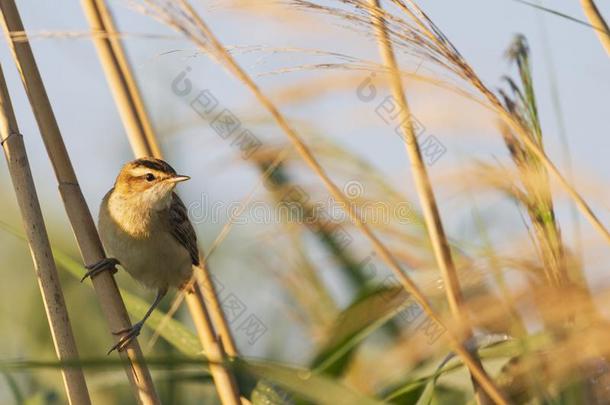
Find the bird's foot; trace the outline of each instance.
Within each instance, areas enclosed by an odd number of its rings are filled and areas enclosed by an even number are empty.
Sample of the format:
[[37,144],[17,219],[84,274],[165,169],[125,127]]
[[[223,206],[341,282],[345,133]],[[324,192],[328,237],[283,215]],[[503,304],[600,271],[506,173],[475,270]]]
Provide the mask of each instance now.
[[130,342],[136,338],[140,333],[144,322],[137,322],[132,326],[128,328],[112,333],[115,335],[123,335],[117,343],[109,350],[107,354],[109,354],[113,351],[116,350],[120,352],[124,350]]
[[84,266],[88,270],[86,274],[81,278],[81,282],[88,278],[92,278],[104,271],[109,270],[114,274],[117,271],[115,266],[121,263],[115,258],[105,258],[100,261],[92,265]]

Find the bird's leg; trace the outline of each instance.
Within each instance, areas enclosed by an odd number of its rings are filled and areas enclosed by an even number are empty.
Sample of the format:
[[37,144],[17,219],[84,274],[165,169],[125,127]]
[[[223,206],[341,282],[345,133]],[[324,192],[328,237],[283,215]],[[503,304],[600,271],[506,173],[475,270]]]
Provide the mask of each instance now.
[[115,266],[121,263],[115,258],[105,258],[92,265],[87,265],[84,267],[88,270],[86,274],[81,278],[81,282],[90,277],[92,278],[104,271],[109,270],[113,275],[117,271]]
[[118,343],[113,346],[108,352],[109,354],[116,349],[116,350],[120,351],[124,350],[127,345],[140,334],[142,327],[151,314],[155,309],[166,294],[167,292],[167,287],[158,290],[156,297],[153,303],[144,316],[140,321],[134,324],[130,327],[113,333],[113,334],[118,335],[126,334],[122,336]]

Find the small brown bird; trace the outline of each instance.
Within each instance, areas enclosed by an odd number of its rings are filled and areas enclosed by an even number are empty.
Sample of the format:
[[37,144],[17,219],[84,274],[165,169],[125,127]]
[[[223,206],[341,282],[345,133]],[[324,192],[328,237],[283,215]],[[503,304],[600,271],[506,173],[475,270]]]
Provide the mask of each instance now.
[[116,349],[123,350],[130,341],[138,336],[144,323],[171,287],[183,288],[191,277],[193,265],[199,265],[199,255],[195,231],[187,215],[187,209],[181,200],[174,192],[177,183],[188,180],[188,176],[177,175],[174,169],[161,159],[143,158],[127,163],[120,172],[113,187],[105,196],[101,205],[98,224],[100,236],[109,258],[89,267],[85,277],[92,276],[119,264],[136,280],[148,288],[157,289],[157,296],[142,320],[136,323],[130,329],[115,332],[119,334],[127,333],[110,351]]

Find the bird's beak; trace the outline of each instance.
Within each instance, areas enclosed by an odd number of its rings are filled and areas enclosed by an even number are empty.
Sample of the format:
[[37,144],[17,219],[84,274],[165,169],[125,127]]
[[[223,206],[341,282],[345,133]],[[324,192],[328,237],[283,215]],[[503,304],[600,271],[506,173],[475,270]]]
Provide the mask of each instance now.
[[181,175],[177,175],[175,176],[170,178],[165,181],[172,183],[177,183],[189,180],[191,178],[188,176]]

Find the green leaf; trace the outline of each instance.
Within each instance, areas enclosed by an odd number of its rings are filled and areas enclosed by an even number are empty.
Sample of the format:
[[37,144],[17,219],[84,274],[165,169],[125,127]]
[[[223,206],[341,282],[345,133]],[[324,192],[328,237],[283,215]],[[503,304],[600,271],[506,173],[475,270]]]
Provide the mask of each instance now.
[[8,386],[17,404],[22,404],[24,401],[24,396],[21,391],[15,378],[10,374],[8,372],[2,371],[1,373],[5,378]]
[[[428,405],[434,403],[433,401],[436,397],[437,388],[436,383],[438,379],[442,374],[442,369],[450,360],[456,356],[455,353],[451,352],[443,360],[438,367],[433,378],[429,382],[421,398],[417,403],[417,405]],[[512,340],[510,336],[503,334],[495,334],[491,335],[477,336],[467,345],[469,349],[477,352],[478,353],[482,348],[494,346],[504,342],[508,342]],[[459,401],[459,403],[465,403],[465,399],[464,401]]]
[[430,403],[432,405],[460,404],[467,404],[467,394],[463,391],[455,388],[449,387],[443,385],[439,385],[434,388],[432,399]]
[[409,385],[404,386],[398,391],[394,392],[390,398],[385,399],[390,402],[395,404],[408,405],[416,404],[418,400],[423,394],[426,387],[425,381],[417,381]]
[[[444,358],[433,373],[422,378],[414,379],[399,387],[393,390],[385,396],[385,400],[393,403],[406,404],[429,405],[434,403],[436,388],[436,383],[439,378],[446,373],[463,368],[463,363],[458,359],[452,364],[448,363],[456,356],[452,351]],[[472,347],[477,349],[481,358],[498,357],[508,357],[516,353],[516,349],[523,348],[522,344],[516,346],[515,341],[507,335],[499,334],[497,335],[488,335],[477,337],[472,344]],[[490,351],[484,356],[481,351],[486,348],[495,349]],[[413,392],[420,392],[419,397],[414,399]],[[408,400],[402,401],[405,396]]]
[[315,373],[310,370],[286,366],[268,362],[235,360],[235,367],[260,378],[274,382],[286,390],[296,395],[319,405],[380,405],[384,402],[371,398],[367,397],[352,390],[334,379]]
[[431,380],[430,380],[423,391],[421,396],[416,403],[416,405],[427,405],[431,404],[432,401],[435,388],[436,380],[439,377],[435,377]]
[[[321,405],[381,405],[383,402],[363,395],[345,386],[337,380],[314,373],[310,370],[257,360],[246,360],[237,358],[225,364],[230,368],[235,370],[236,374],[244,373],[263,380],[268,384],[276,384],[282,389],[290,392],[297,396]],[[56,360],[50,361],[37,360],[29,361],[24,360],[14,361],[0,361],[0,371],[43,369],[59,369],[63,367],[78,365],[83,368],[95,368],[124,367],[122,359],[110,357],[93,358],[60,362]],[[147,358],[146,363],[152,368],[157,367],[166,368],[171,366],[173,370],[178,366],[189,366],[205,364],[206,360],[199,357],[195,358],[187,358],[168,357],[166,358]],[[282,398],[281,390],[276,387],[276,399]],[[283,402],[282,404],[290,404],[290,402]],[[267,394],[272,393],[268,389]]]
[[[173,319],[169,318],[162,329],[158,331],[160,336],[173,346],[183,354],[189,356],[197,356],[202,354],[202,349],[198,339],[195,334],[190,331],[179,322]],[[63,269],[76,278],[80,280],[85,273],[84,267],[82,263],[61,250],[57,249],[52,246],[52,251],[55,261],[59,268]],[[119,288],[122,297],[125,303],[128,312],[134,319],[141,319],[150,305],[150,304],[125,290]],[[159,309],[155,309],[145,324],[145,327],[157,330],[166,314]],[[13,228],[0,220],[0,228],[25,242],[26,240],[24,236],[20,231]],[[92,288],[91,282],[84,283]]]
[[56,392],[48,390],[44,390],[46,391],[39,392],[19,403],[19,405],[52,405],[60,403],[58,394]]
[[408,294],[401,288],[384,288],[376,290],[354,303],[340,314],[337,321],[328,334],[329,339],[314,358],[311,368],[318,372],[323,372],[329,375],[340,375],[347,366],[355,348],[367,337],[377,330],[394,317],[408,302]]
[[[364,396],[348,388],[334,380],[314,373],[310,370],[296,368],[259,361],[247,361],[240,359],[235,359],[227,364],[236,370],[239,378],[240,370],[256,377],[276,383],[285,389],[318,404],[339,405],[343,404],[366,405],[379,405],[383,403]],[[175,320],[169,320],[167,327],[160,331],[160,335],[185,355],[196,358],[179,359],[175,358],[165,359],[158,359],[146,358],[149,366],[161,365],[198,364],[205,365],[205,360],[198,356],[202,353],[196,336]],[[60,368],[72,363],[67,362],[49,361],[22,362],[0,362],[0,368],[8,370],[13,369],[46,368]],[[79,279],[84,273],[83,264],[61,251],[54,249],[53,253],[58,265]],[[125,291],[121,290],[124,299],[128,310],[132,317],[141,317],[148,306],[144,301]],[[80,360],[75,363],[83,367],[94,366],[106,367],[110,365],[123,366],[121,359],[103,358],[99,359]],[[161,311],[156,310],[146,324],[149,327],[157,327],[165,314]],[[20,237],[18,233],[10,231]]]
[[251,397],[251,401],[253,405],[293,405],[294,401],[288,393],[269,381],[264,380],[260,380],[253,391]]

